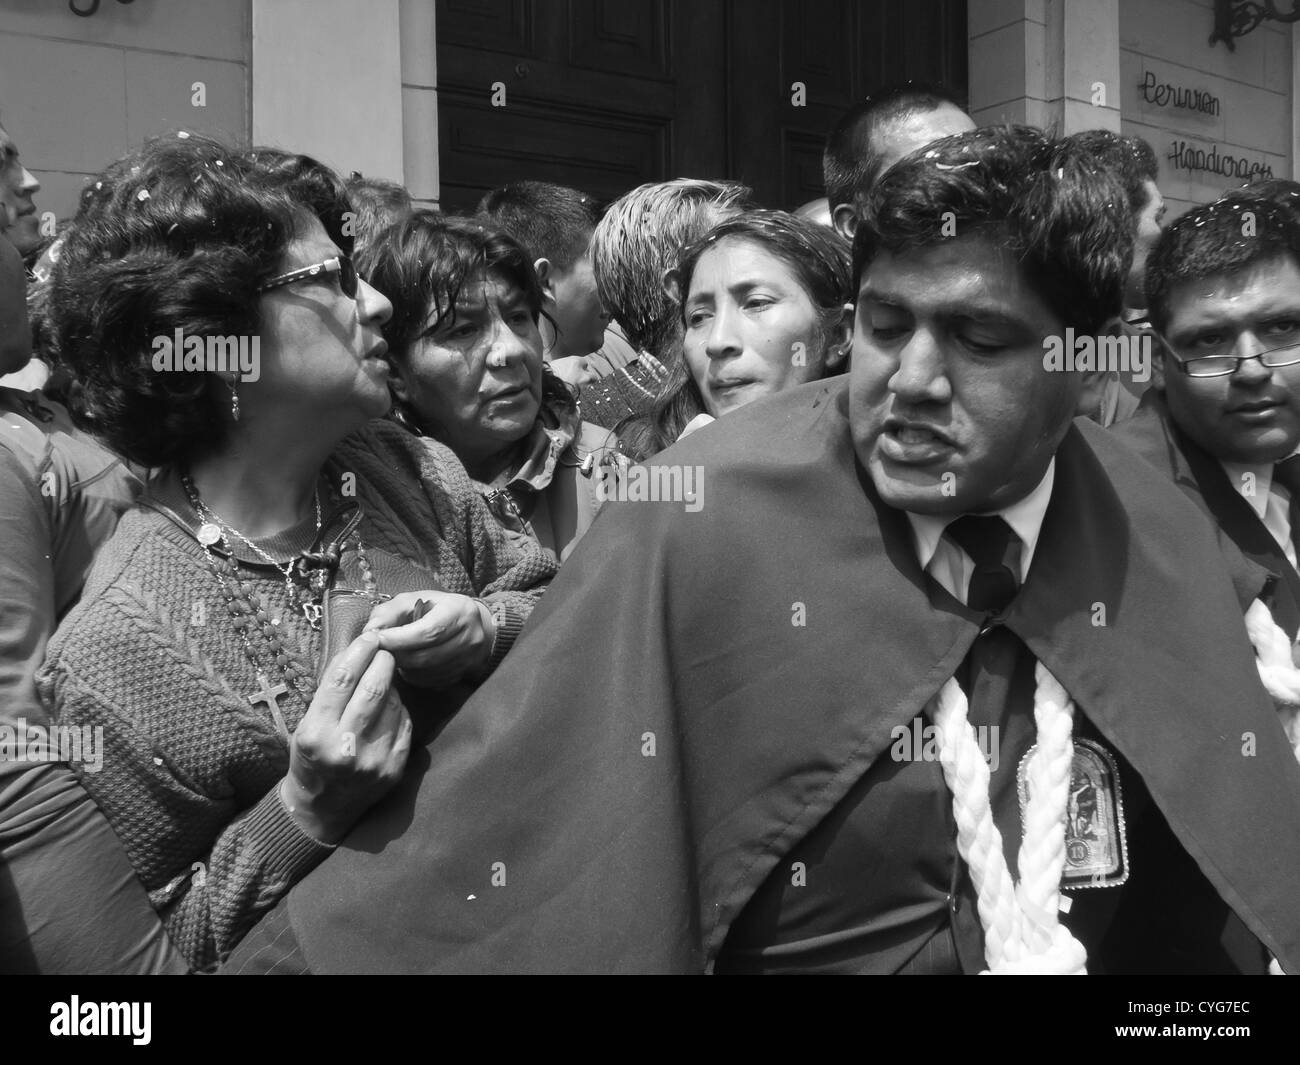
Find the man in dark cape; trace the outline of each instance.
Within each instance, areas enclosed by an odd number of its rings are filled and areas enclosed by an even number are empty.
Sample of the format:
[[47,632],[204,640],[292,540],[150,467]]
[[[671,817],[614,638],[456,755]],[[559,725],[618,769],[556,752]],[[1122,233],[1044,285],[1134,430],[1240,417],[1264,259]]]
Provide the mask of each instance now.
[[1117,438],[1163,472],[1210,518],[1247,558],[1263,568],[1270,576],[1262,597],[1276,621],[1293,640],[1300,629],[1300,576],[1278,543],[1240,492],[1234,487],[1220,462],[1181,430],[1171,418],[1163,390],[1152,388],[1145,393],[1133,418],[1112,429]]
[[[1300,773],[1258,675],[1241,616],[1264,583],[1254,566],[1228,572],[1215,530],[1170,482],[1099,428],[1069,420],[1079,385],[1043,377],[1056,414],[1025,404],[1040,464],[1030,478],[1042,495],[1041,532],[1019,592],[996,617],[970,606],[921,566],[909,513],[885,500],[875,461],[861,458],[873,375],[906,392],[887,365],[870,267],[860,295],[852,379],[806,384],[735,411],[640,468],[658,488],[630,479],[561,572],[505,663],[444,727],[402,784],[252,932],[230,959],[228,972],[971,972],[984,968],[985,941],[939,762],[902,742],[990,631],[1009,633],[1018,657],[991,727],[998,755],[989,792],[1009,860],[1018,850],[1017,771],[1033,742],[1033,664],[1042,663],[1075,701],[1074,740],[1107,752],[1113,771],[1070,807],[1072,823],[1094,821],[1097,801],[1117,806],[1117,875],[1071,885],[1061,921],[1087,949],[1090,971],[1262,971],[1266,949],[1289,971],[1300,971],[1300,928],[1293,888],[1300,879]],[[988,214],[1015,202],[1015,168],[1059,169],[1040,131],[978,131],[942,142],[940,181],[997,179]],[[978,352],[949,356],[971,419],[981,412],[975,386],[1003,373]],[[871,249],[859,229],[858,266],[892,254],[897,277],[926,263],[901,247]],[[984,453],[955,491],[956,513],[975,509],[961,495],[996,463]],[[950,256],[992,262],[999,250],[980,236]],[[926,450],[924,430],[906,426],[890,446]],[[1222,941],[1233,914],[1251,933],[1247,949]],[[938,450],[956,465],[977,450],[952,422],[962,446]],[[1008,171],[962,169],[988,152],[1008,161]],[[1099,297],[1078,324],[1095,327],[1107,300]],[[919,376],[926,353],[907,349],[906,372]],[[1001,358],[1035,358],[1033,337]],[[1118,299],[1121,254],[1109,268]]]
[[[1286,362],[1300,354],[1300,299],[1295,290],[1300,269],[1300,230],[1293,205],[1272,203],[1247,189],[1183,215],[1161,240],[1149,264],[1153,322],[1183,353],[1159,353],[1153,383],[1132,420],[1114,428],[1117,435],[1176,482],[1248,558],[1273,575],[1265,599],[1277,623],[1294,639],[1300,626],[1300,574],[1281,541],[1294,540],[1295,529],[1270,531],[1263,514],[1295,516],[1300,476],[1290,469],[1300,464],[1293,456],[1300,445],[1300,364]],[[1208,362],[1228,372],[1205,377],[1195,368]],[[1284,489],[1276,503],[1268,498]],[[1243,240],[1243,228],[1254,230]]]

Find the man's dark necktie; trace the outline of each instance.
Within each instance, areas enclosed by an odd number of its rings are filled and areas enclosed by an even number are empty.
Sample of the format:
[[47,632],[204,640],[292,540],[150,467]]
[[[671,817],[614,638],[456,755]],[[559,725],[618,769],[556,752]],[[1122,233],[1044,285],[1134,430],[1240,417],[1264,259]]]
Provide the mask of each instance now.
[[1274,465],[1273,479],[1290,493],[1288,512],[1290,524],[1290,539],[1300,555],[1300,492],[1300,455],[1294,455]]
[[1000,614],[1011,602],[1019,589],[1018,566],[1020,540],[1002,517],[966,515],[949,524],[944,532],[971,557],[975,564],[966,598],[967,606],[987,614]]
[[1019,590],[1019,556],[1021,541],[1001,517],[966,515],[949,524],[945,533],[971,557],[975,566],[967,589],[967,606],[983,614],[984,625],[955,675],[968,700],[968,721],[975,727],[982,746],[996,744],[1000,753],[996,771],[991,768],[990,801],[997,824],[1002,830],[1009,869],[1015,869],[1019,843],[1016,788],[1017,758],[1034,741],[1034,659],[1020,639],[1005,626],[988,622],[1003,615]]

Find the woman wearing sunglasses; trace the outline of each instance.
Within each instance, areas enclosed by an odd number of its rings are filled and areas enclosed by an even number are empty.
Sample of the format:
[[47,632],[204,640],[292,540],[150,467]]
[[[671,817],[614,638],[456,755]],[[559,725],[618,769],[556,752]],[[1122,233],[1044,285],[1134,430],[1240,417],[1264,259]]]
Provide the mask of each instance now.
[[573,391],[545,365],[539,324],[543,296],[529,256],[510,236],[469,221],[422,210],[382,232],[360,257],[362,274],[393,301],[394,313],[382,328],[394,369],[395,416],[409,429],[447,444],[464,464],[495,517],[513,538],[531,538],[564,560],[591,523],[600,505],[601,464],[613,457],[617,441],[610,431],[582,423]]
[[[42,695],[60,724],[102,738],[102,768],[80,774],[116,829],[177,946],[195,968],[217,964],[282,893],[326,856],[354,821],[398,781],[421,719],[450,710],[503,657],[556,566],[543,552],[507,543],[450,451],[381,420],[390,404],[382,326],[392,311],[387,300],[355,275],[344,221],[349,206],[337,176],[312,161],[275,151],[239,155],[203,137],[151,141],[88,187],[54,273],[50,316],[57,347],[79,385],[83,417],[115,451],[157,471],[141,506],[127,513],[98,558],[81,602],[55,634],[41,679]],[[159,339],[177,337],[194,357],[154,366]],[[257,352],[254,366],[222,359],[232,350]]]

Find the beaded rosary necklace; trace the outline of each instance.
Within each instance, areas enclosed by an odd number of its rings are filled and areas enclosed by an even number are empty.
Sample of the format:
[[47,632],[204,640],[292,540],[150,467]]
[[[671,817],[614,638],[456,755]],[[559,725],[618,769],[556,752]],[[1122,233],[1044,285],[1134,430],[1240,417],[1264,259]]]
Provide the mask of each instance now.
[[[317,589],[295,580],[294,568],[295,558],[280,564],[253,541],[231,525],[203,502],[188,473],[182,475],[182,483],[191,504],[202,523],[197,532],[197,539],[206,551],[220,540],[229,554],[232,550],[230,536],[234,536],[263,560],[282,574],[290,602],[309,622],[313,622],[311,608],[314,600],[317,621],[319,617],[319,596]],[[319,487],[314,494],[315,518],[315,534],[319,537],[322,525],[322,516]]]
[[[277,699],[293,690],[309,702],[313,691],[310,675],[295,663],[286,650],[278,625],[281,619],[271,617],[268,607],[256,590],[241,577],[231,538],[237,538],[284,577],[290,605],[303,616],[314,631],[320,631],[323,597],[338,564],[348,535],[360,522],[360,514],[354,518],[338,541],[321,550],[322,515],[318,490],[315,498],[316,537],[313,549],[281,564],[205,505],[187,472],[180,479],[189,501],[201,523],[195,537],[203,548],[208,565],[222,586],[223,597],[234,628],[241,639],[246,656],[257,673],[259,690],[247,699],[253,705],[267,704],[282,739],[288,740],[290,732]],[[365,593],[373,604],[380,600],[370,560],[359,534],[355,540]],[[266,647],[260,655],[249,634],[255,625],[261,631]],[[271,667],[285,682],[272,685],[262,659],[267,656]],[[220,555],[212,549],[220,541],[227,555]]]

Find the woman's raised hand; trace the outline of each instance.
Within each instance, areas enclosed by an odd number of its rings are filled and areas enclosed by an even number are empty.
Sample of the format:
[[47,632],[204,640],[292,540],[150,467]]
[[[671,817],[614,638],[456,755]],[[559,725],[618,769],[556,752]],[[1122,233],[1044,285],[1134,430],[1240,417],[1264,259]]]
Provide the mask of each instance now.
[[411,747],[412,725],[408,714],[393,689],[394,656],[381,648],[377,633],[367,630],[337,655],[329,665],[308,710],[291,739],[289,772],[281,783],[281,799],[300,827],[319,842],[336,843],[365,811],[392,788],[401,777]]

